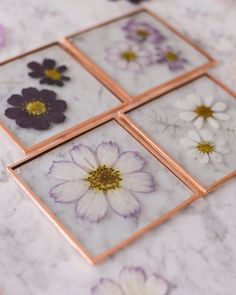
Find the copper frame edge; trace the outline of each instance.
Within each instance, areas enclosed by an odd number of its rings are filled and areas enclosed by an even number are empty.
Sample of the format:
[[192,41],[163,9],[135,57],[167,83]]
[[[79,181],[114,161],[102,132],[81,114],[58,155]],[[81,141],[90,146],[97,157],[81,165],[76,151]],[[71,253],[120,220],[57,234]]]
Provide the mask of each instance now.
[[[192,40],[176,29],[161,17],[148,9],[144,7],[130,12],[130,13],[119,16],[97,25],[91,27],[68,36],[60,40],[61,45],[68,49],[86,68],[90,73],[94,75],[106,85],[108,89],[112,91],[118,96],[125,101],[144,99],[150,99],[154,96],[160,95],[176,87],[204,74],[209,69],[216,65],[217,63],[216,59],[215,59],[203,49],[194,43]],[[81,35],[109,24],[133,15],[137,14],[142,12],[145,12],[155,19],[180,38],[181,40],[189,45],[205,57],[208,61],[208,62],[188,72],[162,84],[154,87],[140,94],[132,96],[121,86],[108,74],[99,66],[95,63],[84,53],[68,39]]]

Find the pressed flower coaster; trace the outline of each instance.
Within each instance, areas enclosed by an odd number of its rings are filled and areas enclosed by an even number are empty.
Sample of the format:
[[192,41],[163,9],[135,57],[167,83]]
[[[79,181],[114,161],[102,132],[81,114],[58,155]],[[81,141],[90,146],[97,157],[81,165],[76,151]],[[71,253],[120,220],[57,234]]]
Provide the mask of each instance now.
[[119,109],[121,102],[95,78],[87,71],[67,52],[59,45],[53,44],[26,54],[3,63],[0,67],[0,81],[1,85],[0,94],[1,111],[0,114],[1,126],[25,153],[47,145],[61,137],[70,134],[76,129],[84,124],[89,125],[96,119],[107,116],[113,110]]
[[132,97],[136,99],[140,97],[151,97],[155,94],[157,95],[166,90],[192,78],[202,73],[215,64],[214,59],[187,39],[158,16],[145,9],[141,9],[133,13],[110,21],[69,37],[62,43],[77,56],[85,66],[95,74],[113,91],[119,95],[128,100]]
[[206,74],[170,92],[127,113],[127,118],[140,128],[147,138],[151,138],[151,141],[159,146],[180,163],[184,169],[189,170],[188,176],[192,175],[192,180],[199,184],[203,191],[209,191],[221,184],[226,180],[234,175],[236,170],[236,119],[235,115],[236,111],[236,103],[235,94],[221,83],[211,76]]
[[192,191],[171,172],[141,144],[116,121],[112,120],[78,137],[41,154],[32,156],[11,167],[10,172],[37,204],[61,230],[74,246],[91,263],[97,263],[126,245],[150,229],[156,226],[201,196],[197,193]]

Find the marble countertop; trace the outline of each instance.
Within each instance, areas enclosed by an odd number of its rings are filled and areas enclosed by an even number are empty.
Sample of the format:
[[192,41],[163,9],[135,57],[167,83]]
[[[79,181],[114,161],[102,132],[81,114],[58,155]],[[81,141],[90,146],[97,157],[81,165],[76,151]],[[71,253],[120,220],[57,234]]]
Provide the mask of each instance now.
[[[22,154],[1,130],[0,135],[0,284],[0,295],[42,295],[63,294],[72,295],[89,294],[92,287],[103,277],[117,279],[119,272],[125,265],[142,266],[148,274],[157,272],[172,284],[170,295],[232,295],[236,287],[236,183],[234,178],[221,188],[195,203],[159,228],[147,234],[106,261],[95,267],[88,265],[82,258],[69,244],[8,175],[6,171],[6,166],[22,158]],[[104,0],[70,0],[66,1],[46,0],[37,1],[25,0],[0,0],[0,21],[6,28],[7,42],[5,47],[0,50],[0,61],[51,42],[57,39],[121,14],[134,7],[123,0],[116,2]],[[218,65],[210,71],[236,92],[236,4],[235,0],[154,0],[145,5],[165,18],[206,50],[218,60]]]

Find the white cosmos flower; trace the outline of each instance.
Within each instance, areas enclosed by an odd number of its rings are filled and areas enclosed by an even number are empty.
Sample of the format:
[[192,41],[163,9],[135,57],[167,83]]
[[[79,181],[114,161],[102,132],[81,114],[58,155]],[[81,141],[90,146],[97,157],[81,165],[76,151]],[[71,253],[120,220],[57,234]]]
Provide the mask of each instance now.
[[154,274],[148,277],[146,273],[142,267],[129,267],[125,266],[121,271],[119,277],[119,283],[111,279],[104,278],[100,280],[98,284],[94,287],[93,287],[91,291],[91,295],[150,295],[165,295],[169,294],[170,288],[170,284],[164,279],[161,276]]
[[124,42],[118,42],[112,47],[110,47],[106,49],[107,56],[106,57],[109,62],[113,63],[115,67],[121,70],[129,70],[133,72],[139,72],[142,68],[152,64],[152,56],[150,52],[139,45],[137,44],[128,44]]
[[230,151],[229,150],[225,145],[226,142],[224,138],[219,139],[221,140],[216,140],[213,135],[213,134],[210,130],[202,129],[202,130],[198,132],[194,131],[189,131],[188,134],[189,137],[180,139],[182,145],[183,145],[189,149],[188,154],[191,158],[196,159],[202,164],[206,164],[210,161],[218,163],[221,163],[223,160],[223,155],[228,153]]
[[137,193],[149,193],[155,191],[155,185],[153,176],[143,170],[146,163],[138,152],[129,151],[121,153],[118,144],[111,142],[103,142],[97,146],[95,153],[90,147],[80,144],[75,146],[70,150],[70,154],[72,161],[54,161],[49,170],[49,174],[62,181],[57,185],[51,188],[50,195],[56,202],[65,203],[76,202],[76,211],[77,217],[92,222],[97,222],[104,218],[110,207],[115,213],[125,218],[137,216],[141,212],[141,207],[139,201],[136,196]]
[[177,101],[177,106],[184,111],[180,113],[180,117],[188,122],[193,121],[195,126],[199,129],[203,127],[203,123],[206,122],[210,124],[213,128],[218,129],[219,127],[219,121],[225,121],[229,120],[229,115],[224,112],[228,106],[223,102],[214,102],[213,97],[209,96],[202,98],[195,94],[189,94],[186,99],[182,99]]

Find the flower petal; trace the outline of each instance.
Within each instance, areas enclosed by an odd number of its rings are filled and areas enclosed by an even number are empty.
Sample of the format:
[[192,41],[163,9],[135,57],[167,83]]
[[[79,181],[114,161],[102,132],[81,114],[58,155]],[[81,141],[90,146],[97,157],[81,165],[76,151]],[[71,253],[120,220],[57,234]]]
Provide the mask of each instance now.
[[21,104],[24,104],[26,100],[20,95],[12,95],[7,101],[8,103],[14,106],[18,106],[19,107],[23,105]]
[[21,117],[24,113],[24,111],[23,111],[19,108],[9,108],[5,110],[5,114],[8,118],[12,119],[16,119],[21,118]]
[[45,117],[39,118],[35,117],[37,118],[33,118],[32,125],[31,127],[35,128],[37,130],[44,130],[48,129],[50,125],[48,121]]
[[146,274],[143,269],[144,268],[138,267],[125,267],[121,270],[120,275],[120,279],[121,285],[125,292],[125,294],[132,295],[142,295],[146,294],[145,292],[145,288]]
[[181,118],[187,121],[191,121],[197,117],[197,114],[195,112],[191,112],[192,111],[188,112],[181,112],[180,115]]
[[106,165],[110,167],[114,165],[117,161],[119,157],[120,152],[119,147],[117,144],[111,141],[107,142],[103,142],[97,146],[96,152],[97,158],[101,166],[102,165]]
[[25,99],[32,99],[41,98],[40,93],[36,88],[30,87],[29,88],[25,88],[22,90],[22,94]]
[[223,161],[223,156],[220,154],[215,152],[211,154],[210,153],[210,157],[212,161],[218,163],[222,163]]
[[193,139],[185,138],[181,138],[180,141],[183,146],[188,147],[195,147],[196,145],[196,141],[191,140]]
[[151,295],[166,295],[169,293],[170,289],[170,285],[166,280],[161,277],[156,275],[152,275],[147,281],[146,283],[146,287],[145,292],[144,294]]
[[30,128],[34,127],[35,119],[34,117],[30,117],[30,116],[24,113],[23,112],[22,116],[19,117],[21,118],[16,119],[16,124],[23,128]]
[[77,200],[82,196],[89,190],[89,186],[87,181],[81,180],[74,180],[72,181],[67,181],[59,184],[51,188],[50,192],[49,193],[51,198],[53,198],[56,202],[65,203],[73,202]]
[[202,104],[200,97],[196,94],[189,94],[187,97],[188,102],[192,105],[194,106],[198,106]]
[[213,98],[212,96],[206,96],[204,99],[204,105],[208,107],[211,107],[214,99]]
[[155,184],[153,176],[151,174],[141,171],[137,171],[139,172],[134,172],[122,176],[122,184],[121,182],[122,187],[134,192],[145,193],[149,193],[155,191]]
[[55,92],[50,90],[44,89],[40,91],[40,98],[44,100],[42,101],[49,102],[54,102],[56,98],[56,96],[57,96]]
[[56,112],[52,110],[48,112],[45,116],[45,119],[46,117],[48,121],[55,123],[60,123],[64,122],[66,118],[65,115]]
[[194,159],[198,158],[198,152],[195,148],[193,149],[192,149],[187,152],[188,156],[192,159]]
[[222,102],[218,102],[216,103],[211,107],[214,112],[218,112],[223,111],[226,109],[226,104]]
[[203,117],[199,117],[194,121],[194,125],[199,129],[202,128],[204,120]]
[[86,220],[90,222],[98,222],[103,219],[107,212],[108,208],[108,204],[105,196],[103,192],[99,192],[91,189],[89,189],[85,195],[79,199],[76,205],[76,213],[77,217]]
[[214,129],[218,129],[219,128],[219,124],[214,118],[210,117],[206,119],[208,120],[207,121]]
[[72,158],[75,163],[87,171],[93,169],[95,169],[97,166],[97,162],[94,155],[93,151],[88,147],[84,145],[80,144],[79,145],[75,145],[70,151],[71,158]]
[[87,173],[75,164],[76,163],[65,161],[53,161],[53,163],[49,169],[49,170],[48,174],[58,179],[65,180],[69,180],[82,179],[86,174]]
[[188,132],[190,139],[191,139],[196,142],[200,142],[201,140],[201,139],[198,132],[194,131],[195,130],[191,130]]
[[141,156],[138,152],[137,152],[127,151],[129,152],[124,152],[120,154],[119,158],[114,167],[120,171],[124,174],[132,172],[141,170],[144,166],[146,163],[146,162]]
[[225,121],[227,121],[231,118],[230,117],[228,114],[220,113],[214,113],[214,115],[213,116],[218,119]]
[[209,155],[207,154],[199,153],[198,155],[198,159],[201,164],[207,164],[209,161]]
[[122,188],[120,188],[114,191],[110,191],[107,193],[110,203],[111,207],[115,213],[116,212],[119,215],[125,218],[129,217],[133,217],[137,216],[140,212],[141,211],[141,207],[138,201],[134,195],[130,192],[129,191]]
[[201,136],[201,138],[205,141],[211,141],[213,138],[213,134],[210,130],[204,129],[199,132]]
[[223,145],[218,144],[217,146],[216,144],[216,152],[223,153],[221,154],[225,154],[229,153],[230,149],[229,151],[229,148],[228,148]]
[[43,63],[43,67],[46,69],[53,69],[55,67],[56,63],[54,60],[50,59],[44,59]]
[[99,283],[93,288],[92,287],[91,294],[94,295],[125,295],[121,288],[117,283],[112,280],[108,279],[100,279]]
[[119,69],[123,70],[127,68],[128,67],[128,63],[126,61],[122,60],[121,60],[114,65]]
[[179,99],[176,104],[178,108],[188,111],[193,110],[194,107],[191,102],[190,104],[189,101],[181,99]]

